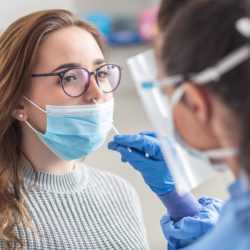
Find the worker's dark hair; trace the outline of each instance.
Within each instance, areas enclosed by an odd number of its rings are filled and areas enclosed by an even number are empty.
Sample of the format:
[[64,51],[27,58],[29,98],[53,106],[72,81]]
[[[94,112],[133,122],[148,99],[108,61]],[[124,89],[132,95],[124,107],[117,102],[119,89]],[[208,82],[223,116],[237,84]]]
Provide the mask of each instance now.
[[[248,43],[248,39],[238,32],[235,27],[235,24],[238,19],[248,16],[249,0],[191,0],[185,4],[185,8],[179,8],[168,24],[166,29],[161,25],[161,30],[164,34],[160,53],[166,75],[186,74],[190,73],[199,72],[208,67],[214,65],[221,59],[238,48]],[[249,64],[249,60],[247,60],[229,72],[225,74],[216,82],[211,82],[203,87],[219,97],[222,102],[235,114],[241,128],[239,132],[239,138],[241,139],[240,150],[240,163],[250,178],[250,83],[248,78]],[[161,9],[159,19],[164,18],[163,9]],[[165,20],[159,20],[160,24]]]
[[170,21],[178,10],[185,7],[185,4],[191,1],[196,1],[194,0],[162,0],[159,10],[158,15],[158,19],[157,21],[159,30],[164,30],[166,27],[170,22]]

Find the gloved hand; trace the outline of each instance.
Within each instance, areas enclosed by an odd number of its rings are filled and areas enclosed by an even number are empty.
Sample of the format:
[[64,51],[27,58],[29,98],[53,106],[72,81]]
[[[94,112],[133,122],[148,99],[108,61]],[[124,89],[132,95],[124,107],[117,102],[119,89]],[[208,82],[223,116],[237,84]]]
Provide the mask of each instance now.
[[[123,162],[128,162],[137,170],[141,173],[145,181],[154,193],[161,195],[166,194],[175,189],[174,183],[165,162],[160,148],[159,141],[152,132],[144,132],[137,135],[116,135],[113,140],[108,145],[109,149],[117,151],[121,154]],[[128,148],[129,148],[133,151],[131,153]],[[148,157],[145,156],[147,153]]]

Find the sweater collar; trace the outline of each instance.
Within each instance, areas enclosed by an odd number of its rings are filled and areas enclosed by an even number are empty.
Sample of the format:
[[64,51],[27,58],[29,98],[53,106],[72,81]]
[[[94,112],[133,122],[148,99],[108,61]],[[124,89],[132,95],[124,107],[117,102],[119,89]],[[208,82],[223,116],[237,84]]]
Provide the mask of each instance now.
[[[54,193],[73,193],[78,192],[85,188],[87,184],[88,178],[88,174],[87,167],[83,164],[79,162],[77,162],[76,161],[74,170],[72,172],[65,174],[51,174],[47,172],[39,171],[37,170],[38,179],[38,183],[35,187]],[[23,170],[24,184],[29,187],[30,186],[34,184],[35,178],[35,170],[32,168],[24,165],[22,166]]]

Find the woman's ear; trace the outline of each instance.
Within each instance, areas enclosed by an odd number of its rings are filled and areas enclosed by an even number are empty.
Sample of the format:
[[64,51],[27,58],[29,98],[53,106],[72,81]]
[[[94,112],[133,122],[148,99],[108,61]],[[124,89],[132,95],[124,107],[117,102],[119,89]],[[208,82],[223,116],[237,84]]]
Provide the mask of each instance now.
[[196,85],[189,82],[184,82],[183,85],[185,96],[185,102],[190,111],[192,112],[199,122],[203,124],[208,122],[211,116],[211,107],[209,99],[209,97],[206,92],[202,87]]
[[21,101],[17,107],[12,111],[12,117],[20,121],[26,121],[28,119],[28,115],[26,106],[24,101]]

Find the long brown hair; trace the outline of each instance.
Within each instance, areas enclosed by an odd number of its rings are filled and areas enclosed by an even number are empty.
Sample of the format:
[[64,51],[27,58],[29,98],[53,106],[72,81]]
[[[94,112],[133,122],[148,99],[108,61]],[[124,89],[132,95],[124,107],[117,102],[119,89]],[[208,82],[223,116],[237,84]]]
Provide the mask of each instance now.
[[31,218],[22,196],[21,189],[24,188],[22,177],[22,169],[20,165],[21,147],[22,136],[19,122],[11,116],[13,110],[17,107],[20,102],[22,97],[27,91],[29,87],[30,76],[35,66],[39,47],[45,38],[51,33],[60,29],[71,26],[77,26],[82,28],[89,32],[96,40],[102,51],[104,51],[100,35],[96,28],[89,23],[80,19],[70,12],[65,10],[46,10],[30,14],[19,19],[9,26],[0,38],[0,240],[2,239],[7,248],[11,248],[13,243],[20,244],[23,250],[24,246],[22,240],[18,238],[14,231],[15,226],[21,221],[25,222],[27,226],[31,227],[30,224]]

